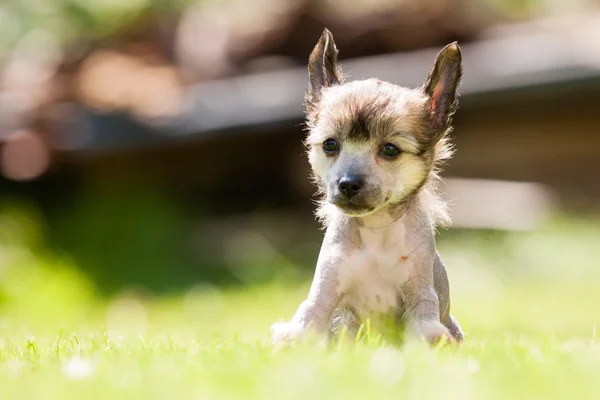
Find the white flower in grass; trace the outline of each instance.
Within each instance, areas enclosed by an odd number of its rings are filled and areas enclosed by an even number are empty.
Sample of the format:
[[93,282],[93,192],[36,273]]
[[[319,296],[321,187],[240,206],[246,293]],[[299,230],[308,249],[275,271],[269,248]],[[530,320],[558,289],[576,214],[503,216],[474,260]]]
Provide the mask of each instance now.
[[386,386],[392,386],[398,382],[404,374],[405,370],[405,363],[401,352],[391,347],[383,347],[379,349],[372,355],[368,364],[368,371],[370,376],[373,381]]
[[477,373],[480,369],[480,364],[477,360],[473,358],[469,358],[467,361],[467,370],[472,374],[473,374]]
[[78,356],[74,356],[63,364],[62,368],[62,372],[65,377],[71,380],[81,380],[90,377],[94,373],[96,366],[92,361],[88,359],[84,359]]

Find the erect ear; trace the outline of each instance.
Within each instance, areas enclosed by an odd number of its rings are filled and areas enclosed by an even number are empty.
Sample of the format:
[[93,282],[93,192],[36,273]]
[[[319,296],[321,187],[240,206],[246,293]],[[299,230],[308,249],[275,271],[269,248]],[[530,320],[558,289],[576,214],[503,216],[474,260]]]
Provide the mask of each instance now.
[[462,58],[460,49],[457,43],[453,42],[440,51],[428,78],[424,85],[424,91],[429,98],[428,105],[432,123],[432,129],[441,137],[446,130],[451,124],[452,116],[456,110],[458,105],[457,96],[457,88],[459,85],[462,74]]
[[337,57],[338,51],[335,45],[333,36],[329,30],[325,28],[317,44],[313,50],[309,58],[308,68],[309,72],[309,89],[307,95],[308,99],[315,103],[320,97],[322,89],[335,85],[343,84],[342,73],[337,61]]

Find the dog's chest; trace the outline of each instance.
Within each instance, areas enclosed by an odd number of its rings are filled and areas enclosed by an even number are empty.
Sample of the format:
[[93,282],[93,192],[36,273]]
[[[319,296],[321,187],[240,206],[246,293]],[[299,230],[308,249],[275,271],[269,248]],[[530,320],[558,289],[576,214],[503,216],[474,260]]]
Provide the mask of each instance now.
[[339,289],[343,294],[344,302],[353,308],[362,317],[371,316],[378,313],[386,313],[397,309],[399,301],[399,290],[401,286],[408,278],[412,269],[412,261],[409,256],[408,244],[403,226],[399,226],[388,232],[376,232],[365,230],[360,232],[361,243],[360,247],[348,253],[344,258],[344,265],[340,268],[339,283]]

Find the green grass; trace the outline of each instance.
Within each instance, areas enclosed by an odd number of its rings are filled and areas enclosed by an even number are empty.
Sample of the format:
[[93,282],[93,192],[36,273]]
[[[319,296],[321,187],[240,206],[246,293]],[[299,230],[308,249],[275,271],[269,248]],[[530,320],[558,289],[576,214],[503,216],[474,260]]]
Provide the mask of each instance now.
[[84,324],[33,336],[28,335],[25,326],[10,326],[10,337],[0,341],[0,390],[4,398],[125,398],[132,399],[167,398],[196,399],[337,398],[344,399],[404,397],[418,399],[438,398],[459,399],[513,398],[532,399],[596,398],[600,390],[600,345],[594,336],[593,327],[599,318],[597,288],[590,285],[509,288],[487,295],[457,294],[455,311],[469,333],[466,343],[457,349],[429,349],[418,342],[399,348],[385,346],[374,334],[364,336],[355,344],[329,350],[307,343],[277,353],[267,344],[268,325],[280,316],[290,315],[302,297],[302,291],[278,285],[272,285],[233,293],[192,294],[187,297],[149,301],[118,299],[105,308],[99,307]]
[[277,319],[290,317],[307,291],[309,282],[275,282],[236,288],[194,286],[183,292],[155,297],[145,291],[133,290],[106,299],[96,293],[93,284],[66,258],[43,252],[31,252],[13,244],[4,248],[0,271],[0,392],[5,399],[307,399],[365,399],[370,398],[457,399],[597,399],[600,394],[600,343],[595,330],[600,324],[600,274],[597,224],[557,223],[540,232],[504,234],[468,233],[442,236],[439,248],[449,267],[453,296],[453,312],[467,332],[466,342],[458,348],[431,349],[418,342],[399,347],[388,346],[372,331],[354,343],[327,350],[313,343],[305,343],[277,352],[268,345],[268,326]]

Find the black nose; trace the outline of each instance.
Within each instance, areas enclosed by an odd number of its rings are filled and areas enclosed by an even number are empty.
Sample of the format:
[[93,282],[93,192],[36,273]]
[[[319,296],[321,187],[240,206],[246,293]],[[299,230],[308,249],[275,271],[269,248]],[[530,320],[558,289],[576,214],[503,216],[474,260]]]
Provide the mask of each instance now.
[[350,198],[357,194],[360,190],[363,185],[362,179],[356,176],[352,175],[348,175],[341,178],[338,183],[338,187],[340,191],[345,197]]

